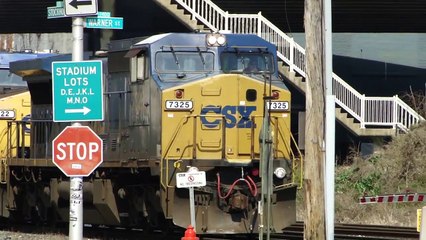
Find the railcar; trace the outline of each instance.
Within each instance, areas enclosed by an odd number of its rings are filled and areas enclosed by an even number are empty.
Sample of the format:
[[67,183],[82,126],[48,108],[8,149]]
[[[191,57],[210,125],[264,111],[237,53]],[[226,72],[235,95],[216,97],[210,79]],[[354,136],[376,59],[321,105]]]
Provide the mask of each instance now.
[[[195,188],[194,198],[196,229],[197,233],[252,233],[258,231],[261,219],[262,162],[270,161],[274,169],[271,194],[272,204],[271,227],[276,233],[296,221],[296,190],[298,185],[296,168],[300,168],[300,155],[292,138],[290,127],[291,94],[278,75],[276,46],[254,35],[243,35],[212,33],[166,33],[145,38],[111,41],[107,55],[102,58],[104,65],[104,122],[84,122],[103,139],[103,163],[88,177],[84,178],[84,223],[137,227],[148,229],[165,226],[169,223],[185,228],[190,224],[190,205],[188,188],[177,188],[176,183],[177,174],[186,172],[190,168],[205,172],[207,184]],[[8,184],[3,190],[6,200],[2,207],[16,219],[26,219],[49,222],[68,221],[69,191],[69,180],[52,162],[52,141],[69,123],[52,121],[51,69],[49,63],[39,64],[29,61],[16,66],[13,71],[24,77],[30,87],[32,103],[31,138],[31,154],[29,159],[23,159],[18,156],[8,159]],[[267,134],[270,153],[266,159],[263,154]],[[264,126],[266,122],[270,127],[268,131]],[[58,58],[45,59],[51,62]]]

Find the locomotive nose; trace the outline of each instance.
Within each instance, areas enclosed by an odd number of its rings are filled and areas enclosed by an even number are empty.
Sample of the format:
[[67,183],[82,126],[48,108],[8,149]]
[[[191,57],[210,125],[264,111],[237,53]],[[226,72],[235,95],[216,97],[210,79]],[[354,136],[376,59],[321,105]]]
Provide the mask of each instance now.
[[[249,162],[260,157],[259,142],[260,126],[262,126],[264,104],[262,96],[264,92],[265,86],[263,82],[240,74],[224,74],[203,80],[202,84],[196,83],[189,83],[164,91],[163,98],[166,107],[163,116],[163,125],[175,130],[162,132],[164,143],[169,145],[163,145],[163,149],[168,149],[169,157],[195,157],[200,160],[224,160],[230,162]],[[273,92],[274,101],[289,97],[285,90],[274,87]],[[278,113],[273,113],[277,124],[289,125],[289,116]],[[179,94],[180,98],[175,98],[178,91],[186,94]],[[278,142],[286,145],[287,140]],[[173,132],[179,133],[174,137]],[[289,129],[283,125],[282,129]],[[192,106],[187,108],[184,106]]]

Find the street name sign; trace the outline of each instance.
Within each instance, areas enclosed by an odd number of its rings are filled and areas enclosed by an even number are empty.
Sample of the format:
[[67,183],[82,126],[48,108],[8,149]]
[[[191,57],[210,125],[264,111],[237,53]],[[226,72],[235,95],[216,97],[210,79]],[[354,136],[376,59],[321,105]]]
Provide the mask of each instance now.
[[102,61],[66,61],[62,62],[52,62],[52,74],[53,118],[53,122],[88,121],[103,121],[104,116],[103,107],[103,78]]
[[176,187],[179,188],[199,187],[207,185],[206,184],[206,176],[204,171],[193,171],[191,172],[187,172],[177,173],[176,176]]
[[98,11],[97,17],[111,17],[111,13],[109,12]]
[[65,15],[65,10],[63,6],[63,1],[57,1],[56,4],[56,6],[51,7],[47,7],[47,17],[48,19],[61,18],[68,17],[66,16]]
[[123,29],[123,18],[119,17],[86,17],[85,20],[85,27],[88,28],[108,29]]
[[54,164],[68,177],[85,176],[89,176],[103,161],[103,141],[94,131],[87,126],[67,126],[52,142],[52,159]]
[[50,19],[59,18],[68,17],[66,16],[65,15],[64,8],[62,7],[48,7],[47,10],[47,18]]
[[98,5],[97,0],[64,0],[65,15],[71,17],[79,16],[83,16],[96,15],[98,11]]

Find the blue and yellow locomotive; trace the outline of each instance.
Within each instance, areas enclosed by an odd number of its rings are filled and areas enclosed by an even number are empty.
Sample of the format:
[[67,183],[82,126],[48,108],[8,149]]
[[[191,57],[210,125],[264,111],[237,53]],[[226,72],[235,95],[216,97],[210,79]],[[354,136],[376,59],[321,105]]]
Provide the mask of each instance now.
[[[168,33],[141,39],[130,39],[111,42],[107,57],[103,58],[105,65],[105,121],[86,123],[104,140],[103,162],[92,175],[84,179],[84,223],[129,226],[164,226],[164,221],[168,219],[178,226],[187,227],[190,222],[188,189],[176,187],[176,175],[194,167],[206,173],[206,185],[195,189],[195,216],[197,233],[248,233],[258,231],[261,184],[260,169],[262,160],[262,128],[264,119],[268,119],[270,126],[270,158],[274,171],[272,191],[272,228],[277,232],[296,221],[296,166],[300,169],[299,154],[293,153],[297,148],[292,140],[290,128],[291,94],[278,75],[276,49],[274,45],[254,35],[245,35],[210,33]],[[7,209],[15,215],[28,218],[30,212],[24,209],[37,209],[40,220],[48,220],[52,212],[61,220],[67,221],[68,194],[69,180],[51,162],[51,142],[68,123],[52,123],[52,104],[51,94],[45,94],[51,84],[48,67],[35,76],[33,63],[29,62],[16,67],[15,71],[27,81],[32,95],[31,160],[14,158],[9,160],[10,178],[6,191],[8,198]],[[27,181],[19,176],[38,176],[37,181]],[[27,199],[33,198],[42,200],[29,203]],[[40,80],[43,73],[46,81]]]

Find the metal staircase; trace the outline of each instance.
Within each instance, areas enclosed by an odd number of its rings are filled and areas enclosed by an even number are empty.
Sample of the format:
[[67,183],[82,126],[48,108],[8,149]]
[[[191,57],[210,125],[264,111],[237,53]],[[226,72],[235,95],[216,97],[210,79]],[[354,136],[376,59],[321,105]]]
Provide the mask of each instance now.
[[[221,9],[209,0],[153,0],[160,6],[173,15],[189,28],[195,30],[207,30],[215,32],[222,31],[243,34],[255,34],[269,41],[277,46],[277,55],[282,62],[279,65],[279,72],[286,77],[293,85],[304,93],[306,89],[305,76],[305,50],[293,40],[264,17],[260,13],[256,14],[231,14]],[[367,97],[354,89],[339,77],[333,73],[333,92],[336,97],[336,119],[355,134],[359,136],[394,136],[398,131],[407,132],[412,125],[425,120],[420,115],[396,96],[390,97]]]

